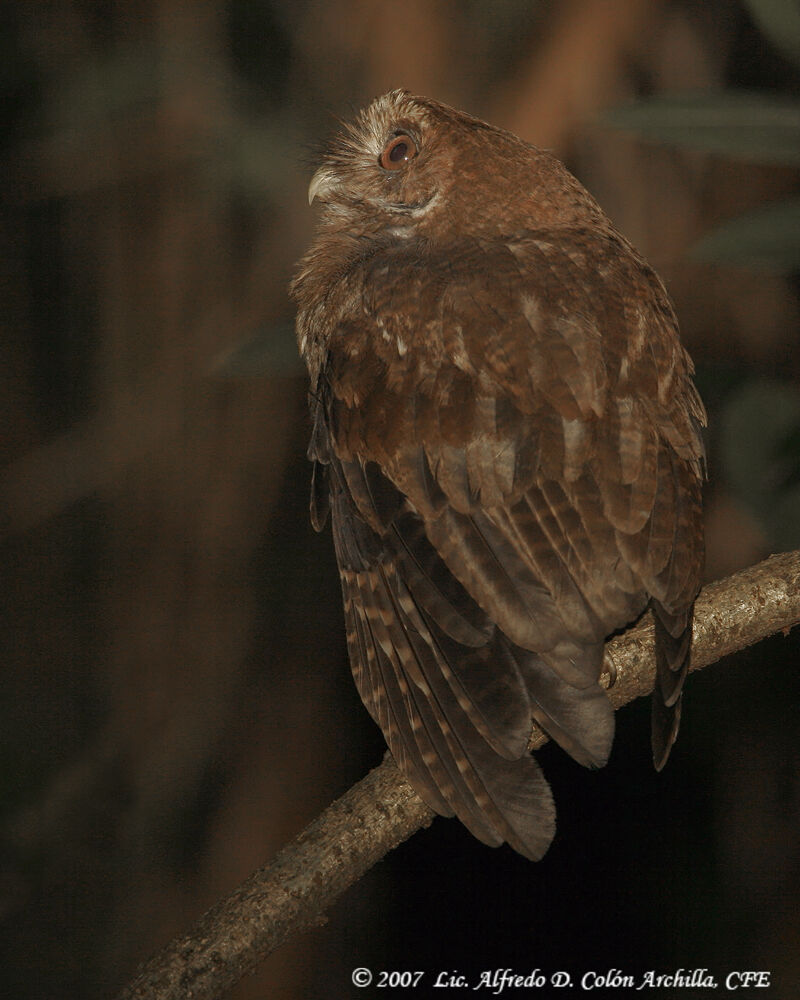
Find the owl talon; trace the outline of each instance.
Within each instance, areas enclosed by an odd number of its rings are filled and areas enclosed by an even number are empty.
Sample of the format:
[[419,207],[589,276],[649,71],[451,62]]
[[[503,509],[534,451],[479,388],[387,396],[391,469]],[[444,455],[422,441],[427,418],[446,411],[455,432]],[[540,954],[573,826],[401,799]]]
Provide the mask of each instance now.
[[616,684],[618,676],[618,670],[610,653],[606,650],[604,655],[603,670],[601,677],[601,682],[603,676],[608,676],[607,690],[611,690]]

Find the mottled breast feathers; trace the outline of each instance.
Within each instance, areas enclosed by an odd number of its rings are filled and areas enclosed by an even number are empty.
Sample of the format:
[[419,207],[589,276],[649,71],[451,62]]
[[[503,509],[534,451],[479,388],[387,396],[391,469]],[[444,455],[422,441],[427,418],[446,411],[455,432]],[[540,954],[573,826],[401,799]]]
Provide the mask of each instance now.
[[[402,770],[433,810],[458,817],[485,843],[508,842],[526,857],[541,858],[554,834],[554,811],[548,786],[526,747],[533,719],[580,764],[602,766],[613,742],[613,710],[599,682],[605,639],[652,607],[656,623],[658,681],[653,704],[653,748],[656,767],[662,766],[677,733],[681,688],[688,662],[692,610],[702,567],[701,491],[704,411],[691,380],[692,364],[679,342],[675,317],[660,280],[557,161],[511,136],[441,105],[396,91],[371,105],[322,163],[312,187],[324,203],[320,229],[292,287],[298,303],[298,338],[312,377],[312,518],[320,528],[329,508],[341,577],[350,657],[358,689]],[[381,167],[384,145],[407,133],[414,155],[399,169]]]

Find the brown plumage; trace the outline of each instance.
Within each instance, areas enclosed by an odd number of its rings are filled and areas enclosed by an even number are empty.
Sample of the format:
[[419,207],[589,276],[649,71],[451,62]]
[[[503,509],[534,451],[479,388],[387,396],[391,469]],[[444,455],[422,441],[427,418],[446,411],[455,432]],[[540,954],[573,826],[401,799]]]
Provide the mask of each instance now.
[[514,136],[441,104],[397,90],[373,102],[334,144],[313,178],[308,194],[323,204],[319,230],[291,288],[298,305],[297,333],[311,376],[312,519],[319,530],[330,512],[343,592],[349,652],[356,685],[404,774],[434,811],[459,817],[478,838],[493,846],[505,841],[528,858],[541,858],[555,833],[550,789],[527,748],[532,718],[580,764],[602,767],[611,749],[614,713],[599,682],[605,639],[652,607],[656,624],[657,672],[652,735],[655,765],[662,767],[676,735],[703,549],[701,515],[704,413],[668,297],[656,275],[559,161]]

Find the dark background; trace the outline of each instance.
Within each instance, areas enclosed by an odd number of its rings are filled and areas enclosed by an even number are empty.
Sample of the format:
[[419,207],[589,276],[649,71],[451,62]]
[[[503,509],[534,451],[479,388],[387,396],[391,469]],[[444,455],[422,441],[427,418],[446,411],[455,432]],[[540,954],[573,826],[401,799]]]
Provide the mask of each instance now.
[[[753,265],[738,240],[698,253],[696,243],[726,220],[798,192],[798,106],[787,118],[797,149],[779,155],[770,135],[726,152],[712,113],[694,139],[642,136],[652,97],[753,90],[756,109],[738,111],[751,128],[798,93],[797,38],[762,22],[759,2],[402,0],[68,3],[4,5],[0,14],[0,265],[2,269],[0,430],[0,657],[4,696],[0,705],[0,992],[16,998],[108,997],[157,949],[268,858],[382,757],[383,741],[355,695],[346,660],[340,598],[330,539],[308,526],[305,376],[296,357],[287,284],[314,226],[305,190],[333,121],[396,85],[454,104],[558,152],[661,273],[673,296],[711,418],[707,577],[712,580],[800,542],[800,354],[797,244]],[[233,995],[244,998],[352,997],[351,968],[472,972],[508,966],[520,972],[708,968],[722,979],[732,969],[770,969],[776,998],[794,996],[800,977],[799,638],[795,631],[692,676],[679,743],[661,776],[649,764],[647,704],[622,710],[612,760],[602,772],[587,773],[549,746],[540,754],[560,809],[557,841],[539,865],[477,843],[455,822],[438,820],[378,865],[335,906],[326,925],[285,946]],[[607,112],[638,102],[628,119]]]

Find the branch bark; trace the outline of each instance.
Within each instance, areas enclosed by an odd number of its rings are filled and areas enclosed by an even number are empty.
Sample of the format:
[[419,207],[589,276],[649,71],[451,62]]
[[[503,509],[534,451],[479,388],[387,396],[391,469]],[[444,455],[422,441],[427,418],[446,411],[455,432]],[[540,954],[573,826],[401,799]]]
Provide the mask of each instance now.
[[[175,940],[143,967],[139,975],[120,995],[119,1000],[178,1000],[187,996],[202,1000],[220,997],[291,935],[323,921],[325,912],[341,893],[383,856],[435,817],[400,774],[389,756],[313,822],[268,865],[256,871],[226,899],[211,908],[185,936]],[[757,565],[704,588],[696,603],[691,670],[697,670],[779,631],[786,633],[800,621],[800,551],[776,555]],[[616,708],[652,690],[654,672],[653,628],[648,619],[610,642],[606,648],[618,675],[608,694]],[[540,732],[531,740],[534,748],[547,740]]]

